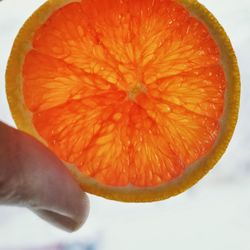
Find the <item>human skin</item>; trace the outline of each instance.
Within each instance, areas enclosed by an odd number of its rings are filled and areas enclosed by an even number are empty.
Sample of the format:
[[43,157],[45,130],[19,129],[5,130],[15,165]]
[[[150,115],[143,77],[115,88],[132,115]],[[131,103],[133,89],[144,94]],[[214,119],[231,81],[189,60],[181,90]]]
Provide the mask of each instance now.
[[79,187],[63,164],[54,154],[32,137],[1,122],[0,123],[0,205],[12,205],[26,207],[48,222],[66,231],[72,232],[80,228],[87,219],[89,211],[89,201],[87,196]]

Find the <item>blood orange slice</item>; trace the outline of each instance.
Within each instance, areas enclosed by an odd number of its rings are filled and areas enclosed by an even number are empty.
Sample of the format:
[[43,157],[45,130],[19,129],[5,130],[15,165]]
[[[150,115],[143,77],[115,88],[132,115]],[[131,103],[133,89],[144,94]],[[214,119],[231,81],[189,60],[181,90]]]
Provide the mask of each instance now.
[[7,81],[7,94],[12,113],[18,128],[34,136],[46,145],[65,163],[84,190],[111,199],[127,201],[150,201],[162,199],[178,194],[194,184],[212,168],[224,152],[231,137],[237,120],[240,86],[237,62],[230,42],[223,29],[209,11],[196,1],[186,0],[86,0],[79,1],[59,0],[50,0],[35,12],[20,31],[15,41],[9,61],[6,77]]

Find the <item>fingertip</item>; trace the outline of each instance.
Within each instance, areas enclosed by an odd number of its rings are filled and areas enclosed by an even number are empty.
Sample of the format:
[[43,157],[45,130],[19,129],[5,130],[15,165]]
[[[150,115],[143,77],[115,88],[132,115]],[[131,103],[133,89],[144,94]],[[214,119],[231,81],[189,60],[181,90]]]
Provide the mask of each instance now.
[[77,214],[65,215],[60,213],[45,209],[34,209],[30,208],[31,210],[41,218],[46,221],[52,225],[69,233],[72,233],[78,231],[85,223],[88,217],[90,208],[88,196],[84,193],[83,194],[83,198],[81,207],[78,211],[81,213]]
[[41,209],[37,209],[39,210],[32,210],[33,212],[45,221],[54,226],[67,232],[71,233],[76,231],[82,227],[78,225],[81,224],[77,221],[74,221],[73,219],[63,215],[56,213],[55,212]]

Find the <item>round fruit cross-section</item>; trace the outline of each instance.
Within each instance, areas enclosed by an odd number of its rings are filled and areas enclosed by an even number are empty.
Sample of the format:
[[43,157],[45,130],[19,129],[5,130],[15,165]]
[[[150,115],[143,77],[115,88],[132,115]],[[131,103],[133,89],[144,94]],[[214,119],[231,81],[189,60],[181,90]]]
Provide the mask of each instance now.
[[222,28],[211,14],[196,1],[182,0],[87,0],[78,1],[51,0],[46,3],[26,22],[16,39],[9,62],[7,72],[7,93],[13,116],[19,128],[34,136],[50,148],[69,168],[81,186],[86,191],[112,199],[128,201],[149,201],[163,199],[183,191],[192,185],[206,173],[222,155],[232,135],[237,118],[239,98],[239,76],[237,64],[230,42]]

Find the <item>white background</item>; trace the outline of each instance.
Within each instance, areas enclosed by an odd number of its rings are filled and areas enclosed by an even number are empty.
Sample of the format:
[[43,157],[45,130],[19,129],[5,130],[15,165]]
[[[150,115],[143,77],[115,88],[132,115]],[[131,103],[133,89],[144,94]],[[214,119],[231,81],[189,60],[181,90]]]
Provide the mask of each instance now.
[[[231,39],[237,55],[241,72],[242,86],[242,94],[240,116],[236,131],[228,149],[223,158],[211,172],[190,190],[178,196],[162,202],[143,204],[128,204],[110,201],[90,195],[91,203],[91,211],[89,219],[83,228],[76,233],[70,234],[65,233],[47,224],[25,209],[9,207],[0,207],[0,249],[6,250],[11,249],[47,249],[46,246],[53,246],[60,242],[68,242],[79,241],[90,245],[80,249],[103,250],[183,250],[250,250],[250,244],[250,112],[250,10],[250,0],[202,0],[209,10],[213,12],[224,27]],[[6,63],[13,40],[22,24],[31,14],[35,9],[45,1],[41,0],[3,0],[0,4],[0,120],[14,126],[8,107],[5,94],[5,82],[4,78]],[[55,250],[56,246],[49,249]],[[94,246],[90,249],[92,242]]]

